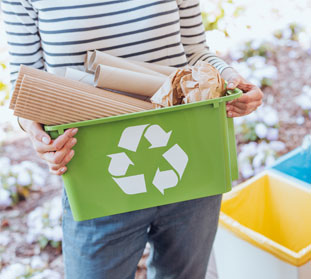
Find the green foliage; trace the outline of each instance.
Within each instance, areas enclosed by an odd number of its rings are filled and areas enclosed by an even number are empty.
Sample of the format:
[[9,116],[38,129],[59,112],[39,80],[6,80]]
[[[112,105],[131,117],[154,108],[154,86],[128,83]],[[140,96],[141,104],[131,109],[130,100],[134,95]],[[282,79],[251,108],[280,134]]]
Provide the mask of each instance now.
[[259,46],[255,48],[253,46],[253,42],[251,41],[249,41],[245,43],[245,47],[243,50],[243,59],[245,62],[248,58],[256,56],[261,56],[266,58],[270,56],[270,53],[274,52],[273,47],[270,43],[266,42],[262,42]]
[[[0,106],[3,106],[9,98],[9,88],[7,84],[1,81],[0,82]],[[0,62],[0,71],[2,67],[3,71],[4,70],[8,67],[3,63]]]
[[285,34],[284,30],[278,30],[274,32],[274,36],[278,39],[282,39],[294,41],[298,41],[299,39],[299,35],[300,33],[305,31],[305,28],[296,23],[291,23],[287,26],[289,27],[285,29],[287,31]]

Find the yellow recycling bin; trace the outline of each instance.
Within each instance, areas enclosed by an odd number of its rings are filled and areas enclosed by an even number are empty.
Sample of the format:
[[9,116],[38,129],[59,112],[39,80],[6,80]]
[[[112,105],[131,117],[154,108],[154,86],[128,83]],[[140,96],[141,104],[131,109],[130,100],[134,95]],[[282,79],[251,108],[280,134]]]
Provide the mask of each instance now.
[[219,279],[311,279],[311,190],[272,172],[266,171],[238,186],[224,196],[221,209],[220,224],[214,245],[216,262]]

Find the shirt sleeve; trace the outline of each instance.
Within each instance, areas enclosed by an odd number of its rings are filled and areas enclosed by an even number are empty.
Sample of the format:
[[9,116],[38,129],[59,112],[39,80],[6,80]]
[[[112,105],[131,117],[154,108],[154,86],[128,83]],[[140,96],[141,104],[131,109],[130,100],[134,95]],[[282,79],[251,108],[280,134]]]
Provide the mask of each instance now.
[[212,65],[221,73],[225,68],[229,67],[227,63],[226,63],[221,59],[214,53],[210,51],[208,45],[207,47],[205,32],[203,24],[202,19],[199,0],[177,0],[178,8],[179,6],[180,21],[181,37],[181,41],[184,47],[187,58],[189,65],[195,65],[196,61],[203,60],[208,62]]
[[29,1],[25,0],[3,0],[1,3],[5,29],[8,43],[10,60],[10,76],[12,85],[15,83],[18,73],[21,64],[44,70],[44,61],[42,52],[40,36],[38,30],[38,18],[37,13],[33,8]]

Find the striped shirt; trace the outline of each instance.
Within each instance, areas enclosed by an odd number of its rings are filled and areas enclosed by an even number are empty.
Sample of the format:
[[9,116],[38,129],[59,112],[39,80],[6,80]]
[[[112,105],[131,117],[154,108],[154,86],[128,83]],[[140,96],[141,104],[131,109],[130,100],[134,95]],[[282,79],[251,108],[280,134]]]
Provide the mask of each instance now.
[[200,60],[207,61],[217,68],[220,72],[229,65],[210,51],[206,43],[205,34],[198,0],[65,0],[2,0],[2,7],[10,57],[11,81],[15,81],[21,64],[45,70],[54,74],[63,75],[66,67],[68,66],[83,70],[84,58],[87,50],[92,50],[96,49],[120,57],[177,67],[183,67],[187,65],[193,65]]

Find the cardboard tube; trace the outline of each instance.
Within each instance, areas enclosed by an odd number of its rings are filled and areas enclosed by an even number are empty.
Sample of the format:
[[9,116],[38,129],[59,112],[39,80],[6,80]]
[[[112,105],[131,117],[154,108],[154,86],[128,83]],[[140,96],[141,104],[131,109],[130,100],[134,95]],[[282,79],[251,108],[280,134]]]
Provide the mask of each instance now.
[[144,67],[162,74],[168,76],[177,70],[177,68],[163,65],[161,65],[153,63],[143,62],[144,61],[129,60],[133,63]]
[[92,74],[81,71],[71,68],[67,67],[65,73],[65,78],[67,78],[73,80],[79,81],[84,83],[89,84],[94,86],[94,75]]
[[131,61],[126,59],[110,55],[106,53],[97,51],[95,50],[93,54],[91,56],[89,63],[89,71],[91,71],[95,72],[98,65],[102,65],[114,67],[139,73],[148,74],[154,76],[164,77],[164,75],[158,72],[149,69],[131,62]]
[[66,78],[54,75],[45,71],[39,70],[34,68],[21,65],[17,81],[13,93],[11,100],[10,107],[12,109],[14,109],[19,90],[20,86],[23,76],[27,74],[27,75],[41,79],[41,80],[51,82],[57,84],[66,86],[72,89],[74,89],[91,94],[108,98],[108,99],[117,101],[121,103],[136,106],[145,110],[152,109],[153,105],[149,102],[148,102],[127,96],[101,89],[95,87],[81,82],[70,80]]
[[93,53],[93,51],[87,51],[86,56],[85,54],[84,67],[86,72],[89,73],[94,73],[91,71],[89,71],[89,67],[90,59]]
[[[114,100],[111,100],[103,96],[97,96],[61,85],[59,85],[46,81],[43,82],[39,79],[25,75],[22,84],[23,88],[29,88],[40,96],[44,95],[47,97],[58,98],[62,105],[67,106],[75,103],[79,105],[81,110],[84,106],[89,105],[90,111],[96,111],[97,107],[99,111],[101,111],[109,108],[117,112],[131,112],[141,108],[139,108],[131,105],[118,102]],[[65,98],[68,102],[63,102]]]
[[91,95],[63,86],[56,85],[50,82],[40,80],[40,79],[25,75],[20,86],[20,90],[15,107],[14,114],[46,125],[56,125],[93,119],[136,111],[140,111],[143,109],[127,105],[123,109],[121,104],[113,100],[114,103],[109,105],[105,102],[100,102],[101,97],[95,95]]
[[161,86],[165,82],[166,78],[156,76],[152,76],[147,74],[139,73],[113,67],[102,65],[98,65],[95,74],[95,86],[102,88],[107,88],[115,90],[120,91],[147,96],[152,96]]

